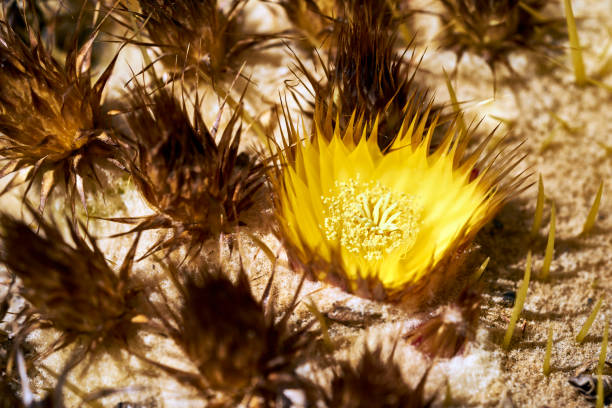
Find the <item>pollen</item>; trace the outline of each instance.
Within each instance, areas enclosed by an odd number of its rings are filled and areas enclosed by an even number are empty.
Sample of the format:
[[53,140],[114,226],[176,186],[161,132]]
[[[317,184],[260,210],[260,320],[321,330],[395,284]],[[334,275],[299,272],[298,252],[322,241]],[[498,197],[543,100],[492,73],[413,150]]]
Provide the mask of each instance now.
[[328,194],[321,197],[325,216],[322,228],[328,241],[337,243],[347,251],[370,261],[380,261],[384,255],[397,251],[402,255],[410,249],[414,243],[419,230],[421,208],[416,197],[393,191],[379,182],[362,182],[359,177],[345,181],[335,181],[335,188],[331,189]]

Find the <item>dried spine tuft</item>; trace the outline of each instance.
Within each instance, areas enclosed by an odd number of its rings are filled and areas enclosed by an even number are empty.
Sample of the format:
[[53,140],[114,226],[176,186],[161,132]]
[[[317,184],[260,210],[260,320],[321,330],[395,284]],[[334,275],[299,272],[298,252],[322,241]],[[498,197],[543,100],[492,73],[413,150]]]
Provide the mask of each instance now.
[[123,168],[118,139],[111,127],[109,117],[102,107],[103,92],[117,57],[109,64],[96,82],[92,84],[92,75],[90,63],[91,53],[96,34],[92,34],[84,45],[79,48],[75,41],[63,65],[53,58],[40,41],[38,34],[30,30],[30,44],[25,44],[5,21],[0,21],[0,62],[3,67],[0,71],[0,134],[0,160],[6,162],[0,169],[0,176],[14,175],[5,190],[13,188],[18,170],[29,169],[26,178],[28,189],[36,182],[40,182],[40,211],[44,209],[47,198],[57,184],[65,182],[68,200],[74,214],[77,195],[85,207],[85,186],[88,178],[94,178],[96,185],[100,183],[95,167],[102,166]]
[[466,51],[482,56],[495,74],[495,66],[501,63],[512,71],[508,58],[509,54],[516,50],[532,50],[542,53],[561,50],[555,44],[555,40],[560,40],[563,36],[563,19],[555,18],[547,18],[542,15],[542,11],[550,0],[499,0],[495,1],[485,0],[440,0],[445,10],[440,15],[444,29],[441,35],[441,43],[442,47],[453,50],[459,60]]
[[289,319],[296,306],[297,297],[302,285],[298,286],[292,301],[279,318],[276,314],[270,292],[274,275],[269,280],[261,300],[255,300],[245,272],[241,266],[236,281],[232,281],[222,269],[202,266],[198,277],[188,276],[186,267],[169,266],[170,272],[185,302],[176,310],[166,304],[157,306],[159,316],[163,323],[163,331],[169,335],[197,368],[197,373],[186,372],[146,359],[183,382],[190,385],[214,401],[230,404],[245,400],[259,400],[263,404],[254,406],[271,406],[284,389],[309,388],[309,382],[301,378],[294,370],[311,348],[318,332],[309,330],[315,320],[292,332]]
[[206,241],[223,233],[233,233],[236,227],[246,224],[246,214],[255,204],[264,183],[264,164],[245,153],[238,153],[243,128],[239,121],[240,107],[234,111],[222,131],[217,131],[219,119],[212,129],[207,128],[200,112],[200,101],[196,95],[193,111],[189,112],[185,102],[176,98],[169,87],[162,87],[151,94],[144,86],[137,84],[129,95],[130,110],[127,119],[137,155],[130,165],[136,183],[147,202],[156,210],[157,214],[146,217],[118,218],[112,220],[137,224],[133,231],[166,228],[172,229],[172,237],[163,238],[151,247],[149,253],[165,249],[173,251],[183,244],[188,245],[188,255],[195,255]]
[[198,74],[213,83],[235,75],[250,52],[267,47],[275,35],[248,33],[243,30],[243,9],[247,0],[232,0],[227,10],[222,9],[216,0],[138,0],[141,12],[134,13],[144,25],[149,39],[143,43],[148,46],[159,47],[160,51],[158,58],[167,70],[179,76],[193,77],[193,74]]
[[0,216],[0,224],[3,228],[0,261],[24,283],[20,293],[31,305],[23,312],[26,316],[26,322],[19,334],[21,339],[33,330],[40,328],[53,328],[59,330],[62,334],[43,355],[65,347],[79,339],[83,340],[84,353],[112,345],[114,340],[119,346],[124,346],[136,325],[131,320],[138,315],[136,302],[141,288],[129,278],[139,237],[134,240],[117,274],[109,265],[94,238],[86,232],[84,238],[76,225],[69,223],[69,231],[73,246],[64,238],[57,224],[48,222],[34,211],[30,210],[43,234],[38,234],[25,222],[4,214]]
[[422,377],[417,386],[413,388],[405,382],[399,366],[393,359],[393,353],[385,360],[381,357],[382,351],[379,345],[374,351],[366,347],[356,367],[352,366],[348,361],[340,361],[334,369],[333,377],[331,381],[331,391],[325,394],[324,400],[327,407],[363,408],[367,407],[376,408],[429,408],[434,399],[425,400],[424,389],[427,373]]

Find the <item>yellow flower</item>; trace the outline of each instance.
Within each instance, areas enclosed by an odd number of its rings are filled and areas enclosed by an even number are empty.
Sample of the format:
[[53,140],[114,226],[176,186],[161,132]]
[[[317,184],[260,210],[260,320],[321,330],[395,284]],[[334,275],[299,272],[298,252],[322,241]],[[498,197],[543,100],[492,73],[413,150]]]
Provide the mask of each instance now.
[[524,176],[505,177],[521,160],[516,151],[498,158],[494,148],[484,154],[492,134],[468,155],[467,148],[473,132],[461,132],[455,122],[449,126],[437,149],[430,148],[438,118],[428,118],[428,113],[419,114],[407,107],[402,127],[388,150],[381,151],[377,143],[377,122],[370,126],[354,114],[344,132],[332,125],[331,114],[321,121],[320,109],[315,116],[315,133],[310,138],[302,125],[301,133],[291,126],[279,157],[279,165],[272,175],[279,232],[286,245],[292,265],[303,267],[316,278],[341,285],[347,290],[363,296],[392,300],[402,300],[452,277],[463,253],[479,229],[490,220],[524,180]]

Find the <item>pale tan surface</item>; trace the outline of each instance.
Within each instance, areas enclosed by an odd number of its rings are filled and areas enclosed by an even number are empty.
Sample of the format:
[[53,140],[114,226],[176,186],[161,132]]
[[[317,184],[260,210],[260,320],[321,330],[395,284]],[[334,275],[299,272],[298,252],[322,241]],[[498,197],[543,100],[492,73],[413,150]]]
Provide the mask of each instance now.
[[[577,366],[598,356],[604,321],[601,313],[583,345],[577,345],[574,339],[592,308],[588,302],[602,296],[605,304],[602,310],[609,314],[612,260],[612,204],[609,193],[612,182],[612,158],[596,142],[612,146],[612,93],[600,88],[574,86],[572,70],[559,68],[541,69],[543,61],[528,53],[517,53],[511,60],[517,72],[523,73],[522,80],[505,81],[506,73],[500,68],[496,100],[482,103],[494,97],[491,72],[481,59],[467,54],[460,64],[454,85],[460,100],[464,102],[469,115],[492,114],[512,122],[511,142],[525,139],[524,151],[528,154],[523,166],[543,175],[547,200],[543,225],[533,244],[527,239],[534,213],[537,188],[533,186],[506,206],[497,218],[503,227],[486,226],[477,238],[479,249],[474,259],[492,258],[483,278],[486,283],[482,313],[476,342],[470,344],[462,356],[435,363],[429,377],[428,392],[440,391],[439,407],[448,381],[456,406],[515,407],[592,407],[570,387],[567,380]],[[427,316],[428,310],[417,314],[400,310],[396,307],[365,301],[319,283],[307,282],[301,294],[311,297],[322,311],[330,311],[334,304],[346,305],[357,315],[381,314],[365,329],[349,329],[333,325],[329,333],[339,346],[338,354],[357,359],[364,340],[374,346],[379,339],[389,346],[396,337]],[[85,378],[74,372],[69,379],[86,392],[102,386],[148,385],[142,396],[153,395],[164,407],[204,405],[190,398],[194,394],[161,374],[154,380],[137,374],[144,367],[137,359],[126,356],[122,363],[102,358]],[[601,64],[599,55],[612,37],[612,0],[574,0],[574,12],[581,19],[579,25],[581,41],[585,46],[585,62],[588,73],[595,73]],[[515,336],[510,353],[499,347],[512,310],[500,305],[500,294],[516,289],[523,275],[526,253],[529,248],[534,252],[534,271],[520,325],[526,322],[524,334]],[[445,102],[448,97],[441,68],[451,71],[454,67],[454,55],[436,51],[436,45],[427,38],[437,30],[431,19],[423,18],[418,22],[423,28],[419,48],[428,50],[423,65],[422,80],[435,87],[438,101]],[[270,52],[278,58],[261,58],[271,63],[255,65],[252,71],[258,91],[274,102],[290,74],[286,66],[291,61],[282,49]],[[557,239],[550,279],[546,282],[538,280],[546,243],[551,199],[557,206]],[[426,359],[401,340],[395,353],[407,379],[415,385],[425,369]],[[144,215],[150,211],[128,180],[123,180],[123,202],[104,209],[116,215]],[[603,199],[595,230],[587,239],[578,237],[601,179],[605,182]],[[251,276],[268,275],[271,267],[266,258],[245,240],[244,248]],[[152,355],[185,365],[176,347],[146,334]],[[250,24],[264,31],[287,26],[265,7],[257,6]],[[118,92],[129,73],[125,64],[140,65],[138,52],[126,48],[113,80],[113,92]],[[287,302],[298,280],[294,274],[280,267],[276,277],[280,303]],[[129,238],[100,241],[110,261],[121,262],[127,249]],[[542,366],[548,325],[555,329],[551,377],[543,377]],[[108,223],[95,222],[90,225],[97,236],[107,236],[126,227]],[[59,372],[67,353],[47,359],[45,364]],[[106,398],[103,405],[110,406],[122,400],[139,400],[138,394]],[[266,113],[267,107],[252,102],[258,98],[251,94],[251,114]],[[576,130],[568,133],[548,112],[553,111]],[[267,234],[264,239],[284,260],[284,254],[273,237]],[[6,197],[2,201],[2,207],[18,210],[18,200]],[[31,339],[41,344],[49,340],[49,333],[38,333]],[[140,273],[155,273],[145,262],[136,266]],[[310,318],[302,305],[297,312],[298,319]],[[34,382],[40,386],[49,382],[49,376],[43,375]],[[314,362],[301,369],[307,374],[316,371]],[[259,296],[265,279],[261,278],[254,282]],[[497,122],[488,117],[483,125],[489,129]],[[552,135],[552,143],[542,152],[542,143]],[[561,57],[564,64],[571,68],[569,58]],[[147,247],[145,236],[140,251]],[[215,117],[206,116],[210,124]],[[612,78],[602,78],[611,84]]]

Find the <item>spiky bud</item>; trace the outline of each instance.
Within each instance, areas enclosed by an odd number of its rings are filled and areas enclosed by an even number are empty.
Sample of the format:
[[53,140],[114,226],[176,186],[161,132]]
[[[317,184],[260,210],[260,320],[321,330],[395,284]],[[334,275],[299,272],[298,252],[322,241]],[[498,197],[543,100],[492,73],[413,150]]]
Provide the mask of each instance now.
[[445,306],[436,314],[409,332],[406,336],[407,342],[411,344],[430,357],[451,358],[464,350],[468,342],[474,339],[480,311],[481,296],[476,291],[466,288],[455,302]]

